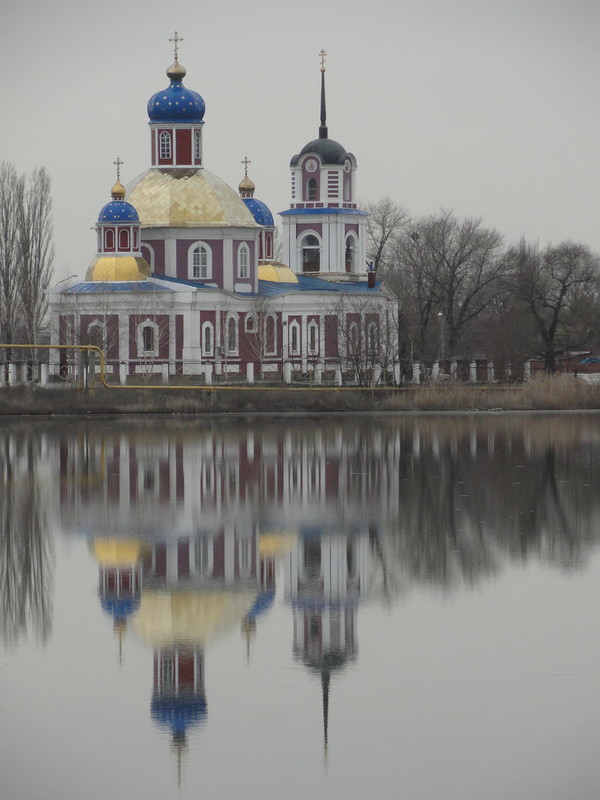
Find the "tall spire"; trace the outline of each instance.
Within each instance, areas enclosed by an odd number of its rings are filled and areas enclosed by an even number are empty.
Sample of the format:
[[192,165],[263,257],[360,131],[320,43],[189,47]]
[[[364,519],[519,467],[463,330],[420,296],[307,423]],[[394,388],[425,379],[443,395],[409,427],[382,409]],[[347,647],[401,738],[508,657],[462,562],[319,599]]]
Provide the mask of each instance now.
[[321,61],[321,65],[320,69],[321,73],[321,102],[320,117],[319,138],[324,139],[328,138],[328,131],[326,123],[326,112],[325,89],[325,62],[326,52],[322,49],[319,54]]

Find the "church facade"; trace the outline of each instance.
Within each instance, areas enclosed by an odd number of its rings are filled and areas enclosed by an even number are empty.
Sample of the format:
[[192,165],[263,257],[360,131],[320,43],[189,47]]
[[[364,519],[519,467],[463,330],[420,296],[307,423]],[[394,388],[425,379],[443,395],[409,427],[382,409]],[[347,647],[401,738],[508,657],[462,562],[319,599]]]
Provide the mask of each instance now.
[[[290,161],[290,207],[282,212],[282,260],[276,260],[276,227],[269,207],[254,196],[256,189],[246,170],[237,192],[205,168],[203,146],[205,103],[200,94],[184,87],[185,68],[179,63],[176,34],[174,62],[167,71],[169,86],[151,96],[147,106],[151,141],[151,165],[125,188],[120,180],[120,158],[110,201],[101,209],[97,223],[97,252],[83,280],[49,290],[53,345],[99,344],[105,352],[108,374],[124,369],[128,375],[203,375],[206,382],[228,374],[252,381],[256,375],[291,380],[294,372],[311,373],[318,382],[327,374],[360,378],[393,380],[398,368],[397,300],[369,269],[366,259],[366,213],[356,206],[356,158],[328,136],[326,121],[324,52],[321,58],[321,117],[318,137],[303,147]],[[68,371],[68,351],[59,350],[54,371]]]

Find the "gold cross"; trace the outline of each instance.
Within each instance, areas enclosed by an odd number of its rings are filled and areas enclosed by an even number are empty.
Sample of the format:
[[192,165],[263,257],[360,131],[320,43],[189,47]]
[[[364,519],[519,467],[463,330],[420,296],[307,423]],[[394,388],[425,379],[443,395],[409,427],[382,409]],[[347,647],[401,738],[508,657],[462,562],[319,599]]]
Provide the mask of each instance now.
[[252,163],[251,162],[251,159],[250,161],[246,155],[245,157],[241,162],[245,167],[245,177],[247,177],[248,164]]
[[176,30],[174,33],[174,37],[169,39],[170,42],[174,42],[174,58],[176,62],[178,59],[178,46],[179,42],[184,41],[183,37],[179,37],[178,33]]
[[319,54],[321,61],[321,72],[325,72],[325,58],[328,54],[322,49]]
[[119,158],[121,157],[117,157],[117,160],[112,163],[117,166],[117,180],[119,183],[120,179],[120,166],[121,166],[126,162],[124,162]]

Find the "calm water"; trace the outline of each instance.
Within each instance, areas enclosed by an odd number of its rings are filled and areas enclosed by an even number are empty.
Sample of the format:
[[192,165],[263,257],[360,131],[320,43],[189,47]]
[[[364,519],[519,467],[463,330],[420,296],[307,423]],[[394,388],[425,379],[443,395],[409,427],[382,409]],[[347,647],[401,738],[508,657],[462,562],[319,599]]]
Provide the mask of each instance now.
[[137,798],[277,799],[394,797],[421,800],[448,798],[590,798],[598,796],[600,716],[600,415],[537,416],[234,420],[7,421],[0,423],[0,669],[1,715],[0,796],[4,800]]

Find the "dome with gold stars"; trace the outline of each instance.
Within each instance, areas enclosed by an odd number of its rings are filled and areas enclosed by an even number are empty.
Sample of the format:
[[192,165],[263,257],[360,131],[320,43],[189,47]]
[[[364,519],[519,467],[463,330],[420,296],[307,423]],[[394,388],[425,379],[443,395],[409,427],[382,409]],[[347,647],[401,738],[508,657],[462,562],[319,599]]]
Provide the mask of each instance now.
[[155,227],[258,227],[252,215],[238,194],[222,180],[206,170],[180,170],[172,171],[153,169],[143,174],[128,186],[128,200],[137,209],[142,228]]

